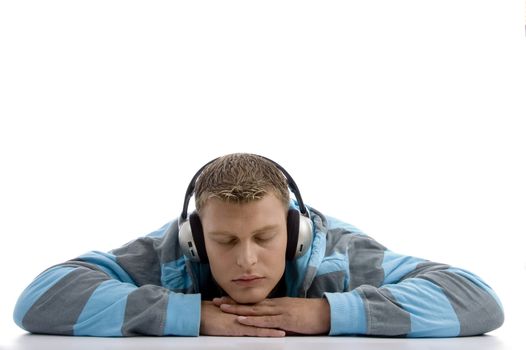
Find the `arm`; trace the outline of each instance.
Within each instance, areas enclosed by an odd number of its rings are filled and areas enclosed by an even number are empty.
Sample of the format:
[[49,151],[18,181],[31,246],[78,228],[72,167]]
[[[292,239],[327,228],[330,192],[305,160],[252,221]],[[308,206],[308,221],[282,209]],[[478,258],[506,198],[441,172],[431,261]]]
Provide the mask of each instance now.
[[201,294],[185,294],[171,290],[189,292],[191,283],[185,274],[184,257],[174,256],[176,244],[175,236],[161,230],[129,243],[109,253],[91,252],[78,258],[53,267],[40,274],[24,291],[17,302],[14,313],[15,322],[22,328],[30,332],[43,334],[104,336],[165,335],[196,336],[200,334],[214,335],[284,337],[284,331],[240,324],[234,316],[223,312],[210,302],[201,301]]
[[[292,333],[311,334],[325,334],[330,330],[329,335],[351,335],[358,334],[378,336],[440,337],[478,335],[497,328],[503,323],[503,313],[501,304],[494,292],[479,278],[471,273],[457,268],[391,252],[366,235],[348,233],[336,242],[328,240],[327,251],[336,254],[327,258],[329,263],[311,285],[311,298],[286,298],[268,299],[255,305],[239,305],[227,298],[217,299],[213,302],[226,312],[241,316],[236,320],[245,325],[282,329]],[[330,270],[343,261],[336,256],[343,256],[341,247],[348,249],[348,260],[343,264],[350,270],[350,278],[346,278],[341,270]],[[341,285],[342,289],[337,291],[334,286]],[[323,295],[321,299],[313,295]]]
[[110,253],[92,252],[75,259],[53,267],[40,274],[22,293],[15,307],[14,314],[15,321],[21,328],[34,333],[69,335],[115,336],[150,335],[181,335],[198,336],[199,330],[201,300],[199,294],[189,294],[175,293],[162,286],[160,273],[162,264],[159,252],[154,246],[162,243],[164,232],[159,232],[158,239],[144,237]]
[[[360,334],[390,336],[429,337],[444,337],[478,335],[498,328],[503,322],[503,311],[499,300],[491,288],[475,275],[464,270],[408,256],[400,255],[386,249],[375,241],[364,235],[352,235],[348,243],[349,266],[351,266],[351,279],[356,281],[348,287],[351,291],[343,293],[324,293],[331,306],[331,335],[346,334]],[[368,261],[369,269],[362,264],[364,260]],[[353,266],[360,267],[353,270]]]

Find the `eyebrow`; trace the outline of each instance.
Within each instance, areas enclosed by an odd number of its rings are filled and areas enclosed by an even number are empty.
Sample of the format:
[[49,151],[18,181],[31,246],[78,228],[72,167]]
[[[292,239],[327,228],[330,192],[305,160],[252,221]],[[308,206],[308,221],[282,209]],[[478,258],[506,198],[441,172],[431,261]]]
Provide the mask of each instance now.
[[[267,232],[278,228],[278,225],[267,225],[250,232],[253,234],[259,234]],[[212,231],[208,233],[209,235],[220,236],[236,236],[236,234],[232,232],[228,231],[224,231],[218,230],[220,231]]]

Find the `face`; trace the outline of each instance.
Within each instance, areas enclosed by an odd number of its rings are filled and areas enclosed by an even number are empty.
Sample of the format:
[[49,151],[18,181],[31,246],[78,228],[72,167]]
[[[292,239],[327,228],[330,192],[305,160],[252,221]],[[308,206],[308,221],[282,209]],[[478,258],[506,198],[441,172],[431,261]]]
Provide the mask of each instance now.
[[287,241],[286,214],[286,209],[281,201],[273,194],[267,194],[262,199],[243,204],[229,203],[216,198],[209,199],[200,210],[200,217],[202,222],[206,248],[212,274],[219,286],[233,299],[239,303],[256,303],[265,299],[277,284],[283,275],[285,267],[285,257]]

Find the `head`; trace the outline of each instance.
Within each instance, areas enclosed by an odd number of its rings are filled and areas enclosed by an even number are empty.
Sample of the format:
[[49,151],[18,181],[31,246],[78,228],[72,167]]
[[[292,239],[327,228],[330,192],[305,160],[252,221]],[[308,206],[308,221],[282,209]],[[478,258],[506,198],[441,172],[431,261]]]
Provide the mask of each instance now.
[[231,154],[217,159],[206,167],[198,178],[195,187],[195,195],[196,209],[201,220],[206,250],[212,275],[221,288],[232,298],[240,303],[255,303],[265,299],[281,279],[285,269],[287,238],[287,215],[289,203],[289,193],[286,179],[279,169],[271,162],[259,156],[250,154]]

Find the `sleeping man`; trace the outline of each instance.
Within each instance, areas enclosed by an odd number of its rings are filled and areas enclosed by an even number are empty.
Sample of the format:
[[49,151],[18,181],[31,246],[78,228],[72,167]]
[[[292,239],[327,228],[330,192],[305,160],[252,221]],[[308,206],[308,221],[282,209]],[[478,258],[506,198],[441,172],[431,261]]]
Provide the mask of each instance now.
[[[21,293],[14,312],[15,323],[29,332],[46,334],[104,336],[167,335],[190,336],[204,335],[280,337],[289,334],[395,336],[414,337],[447,337],[477,335],[499,328],[504,319],[501,303],[491,288],[473,273],[459,268],[393,252],[351,225],[340,221],[304,204],[297,185],[283,167],[265,157],[243,153],[227,154],[210,162],[198,171],[189,184],[180,216],[159,229],[109,252],[93,251],[45,270]],[[195,199],[195,212],[187,213],[191,196]]]

